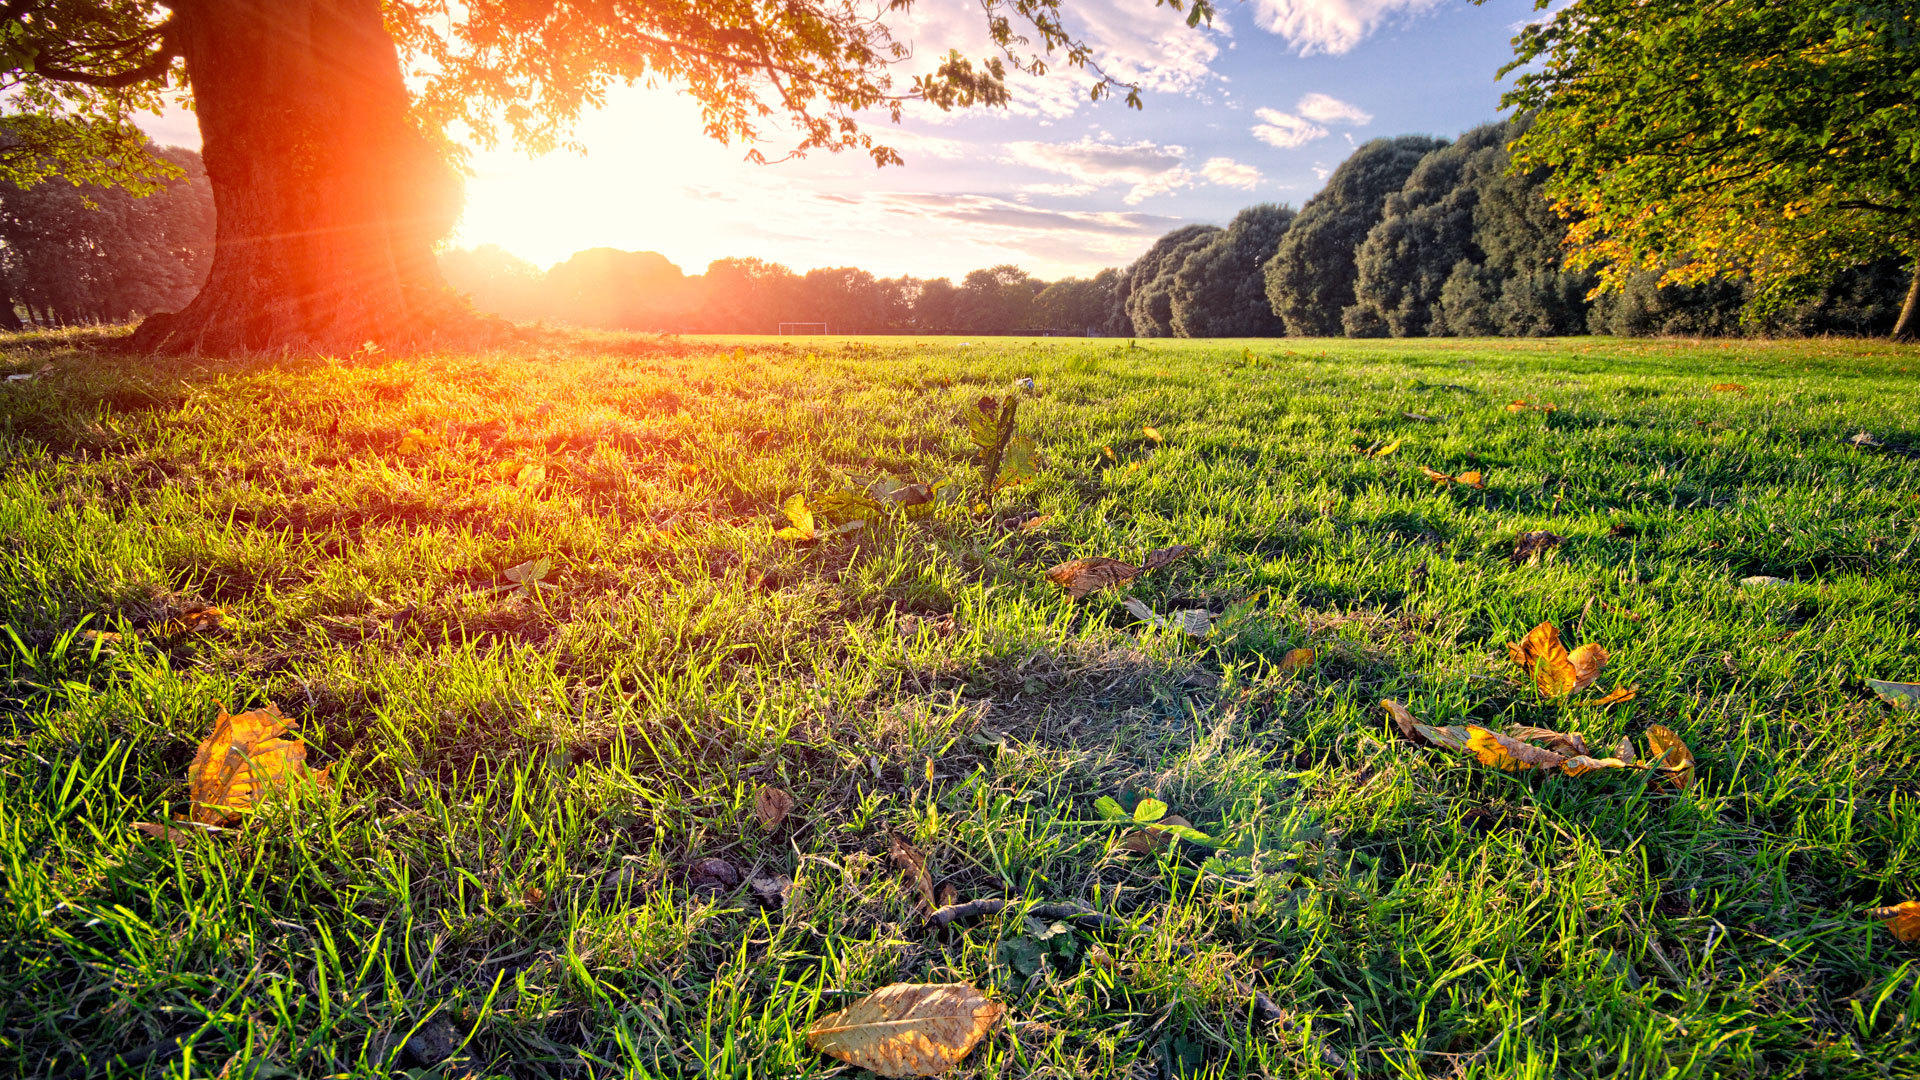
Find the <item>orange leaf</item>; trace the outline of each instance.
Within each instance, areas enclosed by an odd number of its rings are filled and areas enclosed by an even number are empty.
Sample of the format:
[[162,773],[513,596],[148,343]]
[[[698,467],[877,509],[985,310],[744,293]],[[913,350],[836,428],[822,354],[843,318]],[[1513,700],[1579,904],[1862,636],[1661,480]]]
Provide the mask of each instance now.
[[1652,725],[1646,731],[1652,765],[1666,778],[1678,788],[1684,790],[1692,785],[1695,774],[1695,761],[1689,747],[1670,729],[1661,725]]
[[1481,471],[1468,471],[1453,478],[1458,483],[1473,489],[1480,490],[1486,488]]
[[1508,771],[1523,771],[1539,768],[1547,769],[1558,768],[1567,760],[1567,756],[1478,726],[1470,725],[1465,727],[1469,735],[1467,748],[1482,764]]
[[1424,465],[1420,467],[1422,473],[1437,486],[1444,486],[1452,482],[1454,478],[1450,474],[1432,469]]
[[1188,554],[1192,545],[1176,544],[1149,552],[1142,567],[1142,572],[1151,573],[1162,569]]
[[1294,648],[1286,653],[1278,664],[1277,669],[1279,674],[1288,674],[1302,669],[1312,664],[1315,657],[1315,650],[1309,647]]
[[1629,687],[1616,687],[1602,698],[1585,702],[1575,703],[1581,706],[1592,707],[1605,707],[1634,700],[1640,687],[1636,686]]
[[757,820],[764,829],[770,831],[777,830],[796,804],[791,794],[780,788],[768,786],[760,788],[756,795],[754,812]]
[[220,826],[238,820],[240,813],[289,788],[295,781],[310,780],[324,787],[327,781],[327,770],[310,771],[305,764],[306,743],[277,737],[289,731],[289,725],[271,702],[262,709],[231,716],[221,709],[213,733],[199,747],[187,775],[193,802],[192,821]]
[[1907,901],[1896,905],[1875,909],[1869,913],[1872,918],[1881,919],[1899,941],[1912,941],[1920,939],[1920,901]]
[[1595,679],[1608,659],[1606,649],[1594,644],[1583,645],[1569,654],[1561,642],[1556,628],[1549,622],[1542,622],[1533,629],[1523,642],[1508,644],[1510,657],[1531,676],[1543,696],[1550,699],[1562,697],[1585,688]]
[[1744,393],[1749,389],[1741,384],[1728,382],[1714,384],[1709,387],[1710,391],[1720,393]]
[[1390,714],[1403,735],[1412,741],[1461,752],[1467,751],[1471,734],[1469,729],[1461,726],[1435,727],[1421,723],[1404,707],[1396,701],[1386,700],[1381,704]]
[[964,1058],[1001,1019],[1005,1006],[987,1000],[975,987],[962,983],[933,984],[890,984],[863,999],[810,1025],[805,1035],[811,1048],[885,1077],[926,1077],[946,1072]]

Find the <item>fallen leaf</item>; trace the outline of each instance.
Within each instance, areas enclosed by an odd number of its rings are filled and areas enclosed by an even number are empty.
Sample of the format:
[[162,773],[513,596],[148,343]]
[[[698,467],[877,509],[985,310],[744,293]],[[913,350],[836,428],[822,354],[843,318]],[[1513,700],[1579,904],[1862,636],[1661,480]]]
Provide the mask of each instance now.
[[1740,580],[1741,586],[1765,588],[1785,584],[1785,579],[1768,575],[1753,575]]
[[121,633],[93,630],[82,631],[82,638],[89,642],[95,642],[103,644],[116,644],[122,641]]
[[1485,484],[1482,473],[1476,470],[1459,474],[1453,478],[1457,483],[1476,490],[1484,490]]
[[749,890],[760,904],[764,907],[775,909],[783,907],[794,886],[793,880],[783,875],[757,875],[749,877],[747,884]]
[[761,827],[769,831],[777,830],[796,805],[792,795],[779,787],[763,786],[756,792],[754,811],[755,817]]
[[1167,848],[1179,829],[1192,830],[1191,822],[1179,814],[1163,814],[1152,822],[1142,821],[1141,827],[1128,832],[1116,845],[1117,849],[1135,854],[1151,854]]
[[1920,683],[1909,683],[1867,679],[1868,684],[1882,700],[1897,708],[1912,709],[1920,705]]
[[192,845],[195,835],[201,831],[184,822],[173,823],[138,822],[133,825],[134,829],[149,837],[164,840],[174,845],[183,847]]
[[1559,768],[1567,759],[1567,755],[1541,747],[1474,725],[1466,725],[1469,736],[1466,747],[1480,763],[1507,771],[1518,771]]
[[522,462],[512,459],[497,462],[492,471],[495,478],[502,481],[512,481],[525,466]]
[[1300,647],[1288,651],[1276,665],[1277,673],[1284,675],[1304,669],[1313,663],[1315,656],[1315,650],[1310,647]]
[[1404,737],[1416,742],[1466,753],[1471,734],[1468,728],[1460,726],[1436,727],[1421,723],[1406,708],[1395,701],[1389,699],[1381,703],[1393,719]]
[[1439,471],[1423,465],[1419,467],[1422,473],[1437,486],[1445,486],[1453,481],[1451,474]]
[[1155,428],[1151,426],[1144,426],[1142,429],[1143,434],[1154,443],[1158,445],[1163,443],[1163,439],[1159,431]]
[[1549,531],[1539,530],[1520,534],[1516,539],[1515,547],[1509,558],[1511,563],[1516,565],[1534,558],[1544,552],[1565,542],[1567,538]]
[[180,637],[192,633],[212,631],[220,628],[225,617],[224,609],[216,606],[198,606],[189,608],[179,614],[152,627],[149,632],[153,637],[164,638]]
[[1102,446],[1103,455],[1110,461],[1117,462],[1117,456],[1111,445]]
[[1637,685],[1629,687],[1617,687],[1601,698],[1589,701],[1574,703],[1582,707],[1606,707],[1631,701],[1636,697],[1639,688]]
[[1162,569],[1185,556],[1191,551],[1191,545],[1178,544],[1149,551],[1142,568],[1143,573],[1152,573]]
[[271,702],[260,709],[231,716],[221,709],[212,734],[201,743],[188,770],[188,781],[193,803],[191,821],[220,826],[239,820],[240,815],[300,782],[310,781],[323,788],[327,782],[327,768],[312,772],[305,764],[306,744],[296,739],[279,738],[291,727]]
[[927,867],[925,854],[910,844],[895,837],[890,837],[890,853],[893,863],[906,875],[909,884],[928,912],[934,910],[937,906],[932,877]]
[[814,515],[808,507],[803,493],[795,493],[782,504],[782,510],[790,522],[789,526],[777,529],[774,535],[778,538],[794,542],[810,542],[817,539]]
[[1897,939],[1904,942],[1920,939],[1920,901],[1906,901],[1899,904],[1874,909],[1868,913],[1870,917],[1881,920]]
[[443,441],[439,433],[430,433],[420,428],[411,428],[400,439],[397,449],[400,454],[412,454],[439,447]]
[[1651,725],[1646,731],[1649,747],[1650,764],[1678,788],[1683,790],[1691,786],[1694,780],[1695,761],[1689,747],[1670,729],[1661,725]]
[[1037,530],[1048,524],[1052,519],[1052,515],[1046,514],[1035,514],[1020,522],[1018,527],[1020,532],[1029,533]]
[[1049,569],[1045,574],[1048,580],[1065,588],[1072,599],[1080,599],[1096,591],[1112,586],[1124,584],[1139,576],[1142,570],[1120,560],[1097,556],[1072,560]]
[[516,487],[523,489],[532,489],[537,487],[547,479],[547,467],[542,464],[534,463],[526,465],[517,471],[514,481]]
[[1708,390],[1718,393],[1743,393],[1747,392],[1748,388],[1742,384],[1727,382],[1729,383],[1717,383],[1710,386]]
[[1882,447],[1884,443],[1879,439],[1869,433],[1862,431],[1849,438],[1847,442],[1857,447],[1868,448]]
[[1510,403],[1505,407],[1506,411],[1513,413],[1526,411],[1531,408],[1530,403],[1523,399],[1519,399]]
[[1165,626],[1165,620],[1151,610],[1149,606],[1137,598],[1128,595],[1122,602],[1123,607],[1141,621],[1157,626]]
[[518,587],[515,591],[522,595],[529,596],[535,595],[541,588],[557,590],[558,586],[545,580],[554,567],[550,559],[541,558],[527,561],[509,568],[503,572],[504,576]]
[[1517,739],[1541,743],[1562,754],[1569,756],[1583,756],[1589,754],[1589,748],[1583,737],[1575,733],[1563,733],[1549,729],[1522,725],[1510,725],[1506,733]]
[[1358,451],[1362,456],[1375,459],[1389,456],[1395,453],[1404,442],[1404,438],[1397,438],[1385,444],[1377,444]]
[[885,1077],[927,1077],[945,1072],[961,1061],[1002,1018],[1004,1006],[986,999],[976,988],[964,983],[932,984],[897,983],[883,988],[861,1000],[810,1025],[806,1034],[809,1045],[818,1051]]
[[1174,613],[1177,624],[1184,633],[1196,638],[1205,638],[1210,635],[1212,628],[1213,613],[1205,609],[1184,609]]
[[1542,622],[1521,642],[1508,644],[1509,656],[1531,676],[1543,696],[1550,699],[1559,698],[1586,688],[1597,676],[1610,657],[1605,649],[1596,644],[1584,644],[1569,653],[1561,643],[1557,629],[1549,622]]
[[688,882],[693,892],[709,895],[732,889],[740,883],[739,870],[726,860],[713,857],[706,857],[694,861],[688,868]]

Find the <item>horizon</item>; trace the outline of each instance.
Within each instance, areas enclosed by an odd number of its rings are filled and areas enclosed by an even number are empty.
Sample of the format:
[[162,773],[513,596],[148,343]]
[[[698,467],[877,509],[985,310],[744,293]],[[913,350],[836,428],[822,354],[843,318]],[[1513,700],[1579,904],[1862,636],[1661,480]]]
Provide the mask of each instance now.
[[[726,257],[759,257],[797,271],[854,265],[881,277],[960,278],[973,269],[1010,262],[1045,280],[1090,276],[1106,266],[1126,266],[1166,231],[1191,223],[1224,225],[1242,208],[1262,202],[1302,205],[1353,147],[1373,138],[1416,133],[1449,138],[1502,116],[1497,68],[1510,58],[1512,29],[1535,14],[1529,0],[1264,0],[1221,8],[1211,29],[1189,30],[1170,12],[1142,0],[1104,0],[1079,15],[1118,75],[1141,82],[1145,108],[1084,100],[1085,73],[1056,71],[1043,80],[1012,77],[1013,102],[999,111],[909,108],[900,126],[873,115],[871,129],[907,163],[878,170],[863,154],[823,154],[763,165],[745,162],[743,149],[706,138],[691,100],[667,88],[620,87],[574,131],[584,155],[561,149],[535,159],[510,146],[472,152],[463,216],[445,242],[448,249],[495,245],[545,270],[592,247],[657,252],[691,275]],[[917,56],[985,52],[972,19],[929,9],[912,19]],[[174,108],[141,124],[157,142],[194,148],[200,143],[194,114]],[[770,159],[785,151],[777,133],[766,144]]]

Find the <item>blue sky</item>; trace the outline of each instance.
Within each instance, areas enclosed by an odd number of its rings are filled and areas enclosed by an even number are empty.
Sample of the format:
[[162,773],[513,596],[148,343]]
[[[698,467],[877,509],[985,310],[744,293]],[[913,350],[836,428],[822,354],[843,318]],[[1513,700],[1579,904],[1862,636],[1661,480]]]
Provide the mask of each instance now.
[[[1112,72],[1144,85],[1145,109],[1085,101],[1085,74],[1059,68],[1046,80],[1017,79],[1011,108],[950,113],[912,108],[902,126],[877,125],[908,165],[877,170],[865,157],[820,154],[772,165],[748,164],[741,149],[705,140],[691,105],[668,87],[634,87],[617,92],[579,128],[585,156],[562,152],[532,160],[510,149],[476,154],[457,245],[498,244],[544,266],[591,245],[659,251],[693,273],[718,256],[754,255],[795,267],[856,265],[882,275],[958,276],[973,268],[1010,261],[1048,279],[1130,262],[1163,231],[1191,221],[1221,223],[1256,201],[1303,203],[1357,141],[1404,133],[1450,135],[1498,116],[1499,80],[1515,27],[1535,14],[1530,0],[1224,0],[1212,29],[1188,30],[1180,16],[1147,0],[1075,0],[1069,15]],[[920,0],[902,33],[923,65],[955,46],[975,57],[987,55],[978,7],[963,0]],[[173,114],[152,125],[161,140],[193,144],[190,119]]]

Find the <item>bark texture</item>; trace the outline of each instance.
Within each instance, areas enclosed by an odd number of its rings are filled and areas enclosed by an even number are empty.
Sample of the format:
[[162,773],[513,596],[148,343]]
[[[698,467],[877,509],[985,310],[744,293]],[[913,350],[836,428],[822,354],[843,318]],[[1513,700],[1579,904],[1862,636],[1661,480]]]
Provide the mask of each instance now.
[[177,0],[174,23],[203,137],[202,153],[216,208],[215,252],[202,292],[180,312],[149,317],[136,332],[133,345],[147,351],[221,353],[279,349],[345,351],[369,342],[404,347],[472,337],[482,325],[441,280],[431,246],[449,228],[460,204],[458,181],[428,139],[410,125],[397,49],[381,22],[379,0]]
[[1897,341],[1910,341],[1920,338],[1920,259],[1916,259],[1911,283],[1900,313],[1892,332],[1892,338]]

